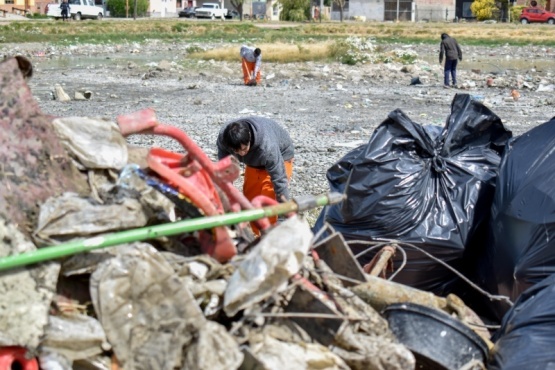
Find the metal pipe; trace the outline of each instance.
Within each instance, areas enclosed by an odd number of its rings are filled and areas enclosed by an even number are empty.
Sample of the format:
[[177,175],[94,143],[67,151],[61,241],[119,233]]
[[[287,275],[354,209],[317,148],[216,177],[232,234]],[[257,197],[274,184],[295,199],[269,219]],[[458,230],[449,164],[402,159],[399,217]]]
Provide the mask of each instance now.
[[117,245],[179,234],[252,221],[262,218],[281,215],[293,212],[302,212],[315,207],[338,203],[345,197],[338,193],[330,193],[317,196],[307,196],[298,198],[273,206],[208,217],[204,217],[145,227],[97,236],[52,246],[43,247],[34,251],[17,255],[8,256],[0,259],[0,271],[47,261],[76,254]]

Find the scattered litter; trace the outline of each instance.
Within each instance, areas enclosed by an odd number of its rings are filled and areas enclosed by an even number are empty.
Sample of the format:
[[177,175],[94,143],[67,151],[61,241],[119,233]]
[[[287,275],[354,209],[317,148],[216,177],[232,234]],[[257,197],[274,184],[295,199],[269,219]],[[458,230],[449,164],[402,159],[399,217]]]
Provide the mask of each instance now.
[[[524,368],[533,360],[523,361],[535,349],[538,368],[552,361],[552,344],[542,347],[541,331],[553,323],[533,318],[550,316],[542,302],[553,300],[551,270],[544,265],[533,266],[524,253],[504,253],[514,245],[503,242],[496,257],[523,256],[519,264],[545,273],[536,280],[547,279],[522,294],[493,341],[481,317],[481,303],[469,291],[510,306],[509,297],[492,295],[473,283],[478,258],[466,260],[484,248],[493,194],[501,181],[516,189],[521,176],[500,180],[509,139],[515,151],[524,139],[513,140],[496,115],[485,107],[485,96],[456,94],[445,127],[417,125],[397,108],[368,139],[336,143],[332,146],[354,149],[326,174],[335,191],[323,197],[307,196],[264,208],[284,218],[271,227],[265,214],[256,219],[242,219],[256,210],[232,184],[240,175],[239,165],[229,157],[214,164],[186,133],[159,122],[150,108],[118,117],[117,123],[90,117],[52,118],[35,111],[24,73],[9,59],[0,65],[11,76],[0,96],[16,90],[11,123],[4,128],[16,138],[37,130],[35,141],[20,140],[28,152],[29,164],[16,155],[2,158],[7,176],[1,177],[0,216],[0,360],[10,358],[48,370],[57,368],[240,369],[263,368],[270,370],[294,369],[421,369],[432,361],[448,369],[483,369],[490,358],[492,369],[502,360],[496,354]],[[155,147],[134,153],[124,138],[136,133],[172,137],[184,146],[179,154]],[[511,347],[523,327],[527,338],[539,338],[525,355]],[[312,231],[302,212],[324,205],[316,227]],[[505,233],[515,227],[499,229],[525,250],[533,235]],[[336,130],[357,137],[366,132],[362,125],[341,123]],[[548,150],[554,145],[532,138],[527,136],[536,150]],[[256,239],[248,229],[249,220],[261,225],[262,235]],[[75,100],[89,100],[92,92],[75,91]],[[514,90],[494,98],[518,101]],[[60,85],[56,85],[55,98],[61,101],[67,96]],[[547,163],[541,153],[520,156]],[[523,274],[527,282],[511,281],[515,285],[537,283]],[[510,81],[496,78],[496,82],[507,89]],[[553,183],[541,178],[531,182],[537,185]],[[153,79],[160,71],[154,69],[144,77]],[[548,239],[537,254],[549,250]],[[350,109],[360,104],[336,103]],[[492,282],[501,288],[509,279]],[[163,70],[173,68],[175,63],[165,62]],[[542,203],[545,214],[554,211]],[[533,320],[535,326],[517,324]],[[34,165],[37,154],[44,162]],[[239,114],[253,114],[246,107]],[[471,80],[463,88],[476,87]],[[53,187],[49,173],[58,181]],[[347,90],[337,83],[336,90]]]
[[410,85],[421,85],[422,83],[419,77],[413,77],[410,82]]
[[54,95],[56,100],[63,102],[71,101],[71,100],[70,96],[66,93],[60,84],[55,84],[55,86]]
[[357,141],[338,143],[334,143],[334,146],[338,147],[353,148],[359,147],[361,145],[365,143],[365,141],[361,140],[355,140]]
[[543,85],[545,84],[540,84],[536,90],[536,91],[541,92],[551,92],[555,91],[555,84]]

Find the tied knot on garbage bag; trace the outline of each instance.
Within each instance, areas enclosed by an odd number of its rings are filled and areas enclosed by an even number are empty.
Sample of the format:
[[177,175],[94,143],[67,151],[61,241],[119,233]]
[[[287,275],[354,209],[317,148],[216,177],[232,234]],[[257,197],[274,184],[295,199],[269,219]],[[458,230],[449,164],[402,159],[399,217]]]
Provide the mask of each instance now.
[[445,162],[445,159],[442,158],[440,154],[437,150],[434,150],[432,161],[433,168],[436,172],[440,173],[446,171],[448,167],[447,166]]

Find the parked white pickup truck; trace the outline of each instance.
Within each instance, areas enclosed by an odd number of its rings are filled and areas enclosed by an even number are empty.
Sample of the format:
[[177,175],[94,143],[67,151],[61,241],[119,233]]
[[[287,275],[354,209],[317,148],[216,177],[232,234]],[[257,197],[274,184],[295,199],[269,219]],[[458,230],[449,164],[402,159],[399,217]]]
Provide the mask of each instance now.
[[215,18],[219,18],[224,21],[227,13],[227,9],[219,7],[221,6],[217,3],[204,3],[203,5],[195,10],[195,17],[200,18],[210,18],[214,20]]
[[[96,19],[101,20],[104,16],[104,10],[101,6],[96,6],[94,0],[69,0],[68,3],[70,6],[70,17],[75,20],[88,19]],[[49,3],[47,6],[46,15],[53,18],[58,19],[62,19],[61,14],[60,3]]]

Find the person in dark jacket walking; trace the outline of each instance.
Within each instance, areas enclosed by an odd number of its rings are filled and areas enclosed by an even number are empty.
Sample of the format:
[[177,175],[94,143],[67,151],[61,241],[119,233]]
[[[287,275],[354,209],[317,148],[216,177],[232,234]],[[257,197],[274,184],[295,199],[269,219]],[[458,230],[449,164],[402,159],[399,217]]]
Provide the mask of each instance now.
[[449,76],[451,76],[453,86],[456,87],[457,85],[457,73],[456,73],[458,61],[462,61],[462,52],[460,47],[457,41],[446,33],[442,33],[441,38],[442,40],[440,46],[439,63],[442,64],[444,54],[445,55],[444,76],[444,87],[450,87],[449,80]]
[[65,21],[69,19],[70,7],[68,0],[63,0],[61,4],[60,5],[62,20],[63,21]]
[[[259,195],[263,195],[281,202],[290,200],[289,183],[293,170],[294,145],[287,131],[275,121],[260,116],[251,116],[230,121],[221,128],[217,140],[218,160],[233,154],[241,163],[246,165],[244,177],[243,192],[249,201]],[[259,230],[251,223],[254,233],[260,235]],[[269,222],[276,223],[278,217],[272,217]]]

